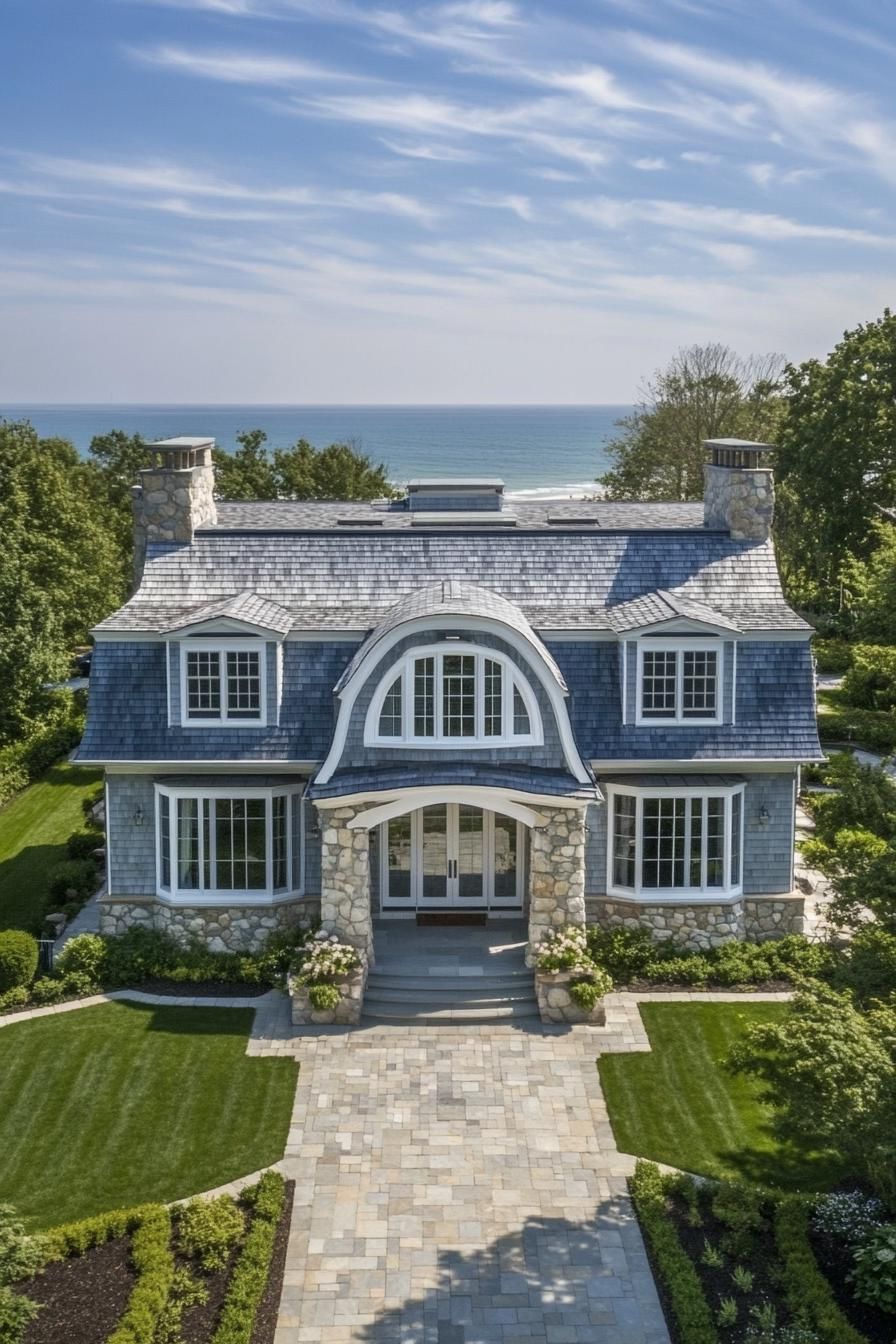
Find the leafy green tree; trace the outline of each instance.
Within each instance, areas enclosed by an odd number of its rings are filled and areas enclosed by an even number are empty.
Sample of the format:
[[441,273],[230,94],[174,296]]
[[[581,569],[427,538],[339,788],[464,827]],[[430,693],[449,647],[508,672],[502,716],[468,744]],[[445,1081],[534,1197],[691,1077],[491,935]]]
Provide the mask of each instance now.
[[139,471],[148,465],[150,459],[146,441],[138,434],[129,434],[121,430],[113,430],[90,440],[88,463],[98,506],[102,509],[106,524],[118,550],[121,578],[120,590],[122,601],[128,592],[132,574],[133,537],[132,488],[137,482]]
[[736,436],[763,442],[774,442],[783,410],[779,386],[783,357],[773,354],[743,358],[722,344],[681,348],[666,367],[656,372],[643,390],[642,401],[633,414],[618,422],[623,433],[606,447],[616,465],[599,479],[609,499],[665,500],[698,500],[703,494],[704,439]]
[[277,479],[272,465],[270,453],[265,446],[267,435],[261,428],[237,434],[238,448],[232,455],[219,450],[215,455],[216,479],[216,494],[224,500],[262,500],[277,499],[279,492]]
[[850,634],[869,643],[896,645],[896,526],[891,522],[879,519],[872,521],[870,534],[874,548],[865,560],[853,555],[846,556],[841,572],[841,589],[843,604],[848,613]]
[[856,1008],[851,997],[816,983],[796,995],[783,1022],[750,1026],[743,1041],[734,1050],[728,1063],[733,1070],[756,1078],[763,1084],[763,1098],[774,1107],[774,1127],[780,1138],[801,1148],[832,1149],[868,1176],[888,1203],[896,1198],[893,1117],[896,1112],[896,1010],[881,1005],[863,1013]]
[[371,460],[349,444],[335,444],[317,450],[304,438],[288,449],[277,449],[272,453],[266,447],[267,434],[257,429],[238,435],[239,448],[232,454],[218,453],[216,457],[216,492],[219,498],[229,500],[366,500],[394,495],[384,464],[374,465]]
[[812,795],[812,813],[816,828],[816,840],[831,843],[838,833],[846,829],[863,829],[891,843],[896,842],[896,783],[882,767],[862,764],[849,753],[843,752],[832,757],[825,771],[824,780],[835,792]]
[[57,439],[39,439],[31,424],[0,422],[0,577],[0,743],[24,734],[48,706],[43,685],[65,673],[72,647],[86,638],[89,627],[116,605],[122,593],[116,544],[97,501],[91,474],[70,443]]
[[847,331],[825,361],[814,359],[786,367],[784,381],[787,411],[778,440],[777,457],[779,542],[802,593],[824,610],[840,607],[839,587],[848,556],[868,559],[879,539],[874,524],[879,514],[876,506],[891,507],[896,501],[896,315],[885,309],[882,317]]

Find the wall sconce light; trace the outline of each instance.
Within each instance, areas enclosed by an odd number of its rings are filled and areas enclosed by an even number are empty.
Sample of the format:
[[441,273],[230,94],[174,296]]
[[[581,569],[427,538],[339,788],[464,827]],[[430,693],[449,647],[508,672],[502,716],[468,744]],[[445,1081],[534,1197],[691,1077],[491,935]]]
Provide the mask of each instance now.
[[137,804],[134,809],[133,814],[133,822],[135,826],[142,826],[144,822],[144,811],[141,805]]
[[767,827],[770,821],[770,812],[764,803],[759,807],[757,816],[759,825],[762,827]]

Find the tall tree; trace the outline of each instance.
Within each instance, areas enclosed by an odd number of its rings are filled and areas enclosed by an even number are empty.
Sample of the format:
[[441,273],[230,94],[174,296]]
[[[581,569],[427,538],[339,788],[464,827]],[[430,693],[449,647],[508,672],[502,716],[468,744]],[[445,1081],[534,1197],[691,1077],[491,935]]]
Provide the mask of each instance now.
[[251,430],[238,436],[239,449],[232,454],[218,453],[216,457],[216,494],[224,500],[367,500],[392,496],[394,492],[389,482],[385,464],[376,465],[351,444],[334,444],[319,450],[303,439],[288,449],[277,449],[272,453],[265,446],[267,436],[262,430]]
[[72,646],[85,639],[90,625],[108,613],[120,598],[120,576],[117,547],[96,498],[93,477],[70,443],[59,439],[39,439],[30,423],[0,423],[0,589],[0,741],[8,741],[26,730],[47,706],[43,685],[65,671]]
[[774,354],[743,358],[721,343],[682,348],[664,369],[657,371],[643,389],[642,400],[633,414],[620,421],[621,435],[606,446],[616,465],[599,479],[608,498],[638,500],[694,500],[703,497],[704,439],[719,437],[740,437],[763,441],[774,441],[782,411],[779,384],[784,358]]
[[805,592],[805,599],[829,609],[839,605],[839,587],[845,560],[851,555],[867,559],[879,541],[873,524],[879,516],[877,506],[892,507],[896,501],[896,317],[886,308],[881,318],[847,331],[825,361],[809,360],[784,372],[787,409],[778,442],[777,458],[779,537],[789,567]]
[[95,436],[90,442],[88,464],[98,504],[102,505],[105,521],[117,547],[120,569],[120,594],[122,601],[127,593],[132,576],[133,530],[133,516],[131,502],[131,489],[137,481],[139,471],[149,465],[150,455],[146,441],[138,434],[129,434],[122,430],[113,430],[103,435]]

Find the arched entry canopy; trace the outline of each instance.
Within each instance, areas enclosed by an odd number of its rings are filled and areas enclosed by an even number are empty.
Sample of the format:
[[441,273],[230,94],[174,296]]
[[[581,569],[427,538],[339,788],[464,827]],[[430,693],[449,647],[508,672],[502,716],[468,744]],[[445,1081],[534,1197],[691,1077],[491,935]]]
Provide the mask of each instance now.
[[528,827],[545,826],[547,819],[545,814],[526,804],[518,801],[498,790],[443,786],[403,791],[401,796],[372,806],[360,812],[348,823],[349,829],[369,829],[416,809],[443,804],[459,803],[492,811],[498,811],[521,822]]

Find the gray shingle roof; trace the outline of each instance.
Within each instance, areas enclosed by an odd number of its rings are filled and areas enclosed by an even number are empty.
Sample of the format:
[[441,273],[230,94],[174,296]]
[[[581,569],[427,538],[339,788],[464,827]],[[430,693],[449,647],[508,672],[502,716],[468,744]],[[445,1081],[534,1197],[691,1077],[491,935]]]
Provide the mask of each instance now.
[[[292,531],[306,529],[318,531],[346,525],[348,519],[356,524],[391,530],[416,530],[425,524],[425,517],[399,504],[381,502],[297,502],[293,501],[237,502],[220,501],[217,505],[217,524],[204,531]],[[539,501],[517,500],[510,498],[499,513],[480,515],[472,528],[488,528],[513,518],[516,529],[543,529],[551,526],[549,519],[587,520],[587,525],[609,530],[704,529],[703,503],[645,503],[596,500],[561,500]],[[455,520],[445,526],[458,526]]]
[[562,690],[567,688],[557,664],[518,607],[496,593],[475,585],[446,579],[436,584],[419,589],[397,602],[359,648],[335,689],[340,691],[372,648],[395,628],[419,618],[438,616],[483,617],[495,620],[515,630],[527,640],[550,669]]
[[338,771],[324,784],[312,783],[308,790],[308,797],[320,799],[346,796],[357,793],[381,793],[403,788],[417,788],[444,785],[464,785],[516,790],[520,792],[598,800],[601,795],[595,783],[584,784],[567,772],[542,769],[529,765],[515,767],[490,764],[445,763],[436,759],[421,765],[410,764]]
[[610,626],[619,633],[642,629],[678,618],[684,618],[737,632],[741,629],[740,625],[706,604],[682,594],[660,590],[613,607],[607,612]]
[[178,615],[166,626],[166,631],[173,633],[209,621],[225,618],[241,621],[273,633],[286,635],[292,627],[292,615],[278,603],[261,597],[249,588],[233,596],[212,602],[193,610],[187,615]]
[[[608,610],[662,589],[675,593],[677,603],[701,603],[742,630],[810,630],[783,600],[772,544],[734,541],[728,534],[702,530],[574,530],[463,532],[394,530],[360,534],[342,529],[274,533],[199,531],[190,546],[151,546],[140,590],[124,607],[99,625],[99,631],[163,631],[206,605],[226,601],[246,589],[290,612],[294,629],[368,631],[380,623],[397,602],[446,579],[498,592],[536,629],[613,629]],[[620,506],[654,511],[668,506]],[[247,504],[246,509],[274,507]]]

